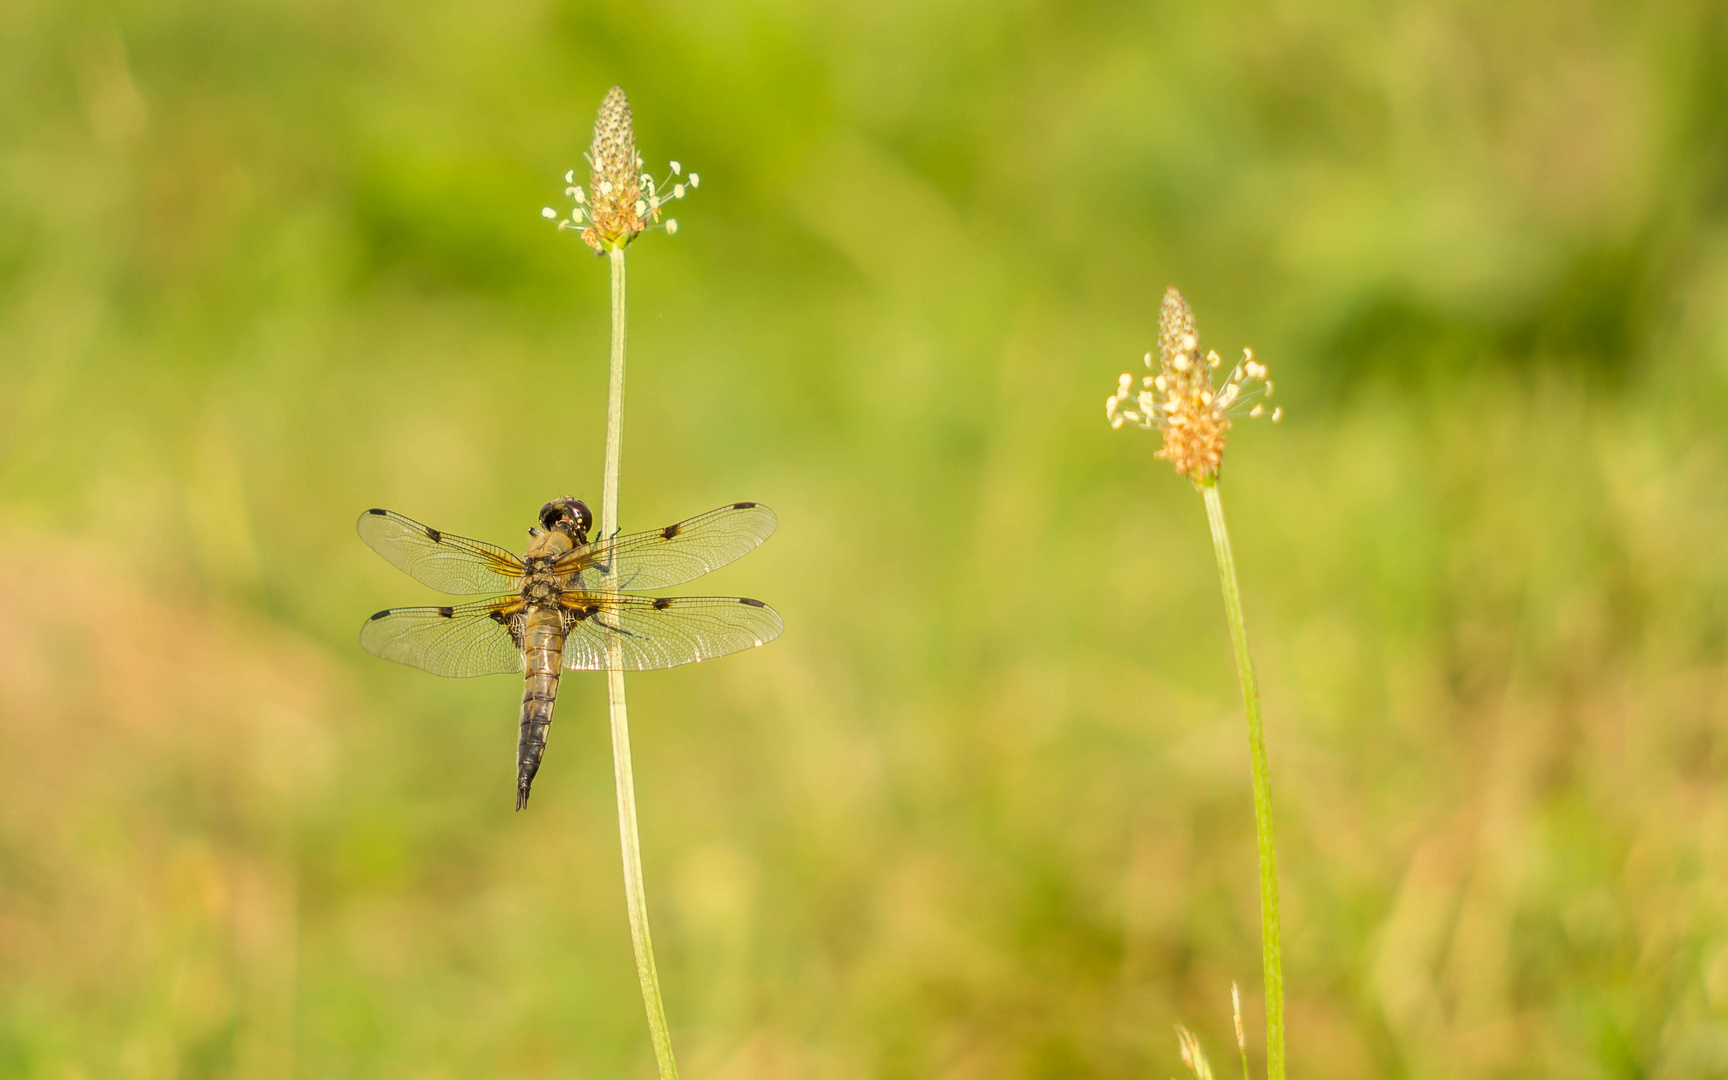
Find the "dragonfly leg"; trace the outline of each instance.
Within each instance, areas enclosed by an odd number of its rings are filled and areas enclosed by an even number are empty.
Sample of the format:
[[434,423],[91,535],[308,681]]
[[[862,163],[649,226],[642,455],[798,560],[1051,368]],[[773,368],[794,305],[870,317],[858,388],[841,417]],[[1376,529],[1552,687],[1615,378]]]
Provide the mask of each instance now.
[[643,636],[627,630],[620,626],[614,626],[606,622],[597,615],[590,617],[593,621],[607,631],[618,634],[622,636],[636,638],[640,638]]

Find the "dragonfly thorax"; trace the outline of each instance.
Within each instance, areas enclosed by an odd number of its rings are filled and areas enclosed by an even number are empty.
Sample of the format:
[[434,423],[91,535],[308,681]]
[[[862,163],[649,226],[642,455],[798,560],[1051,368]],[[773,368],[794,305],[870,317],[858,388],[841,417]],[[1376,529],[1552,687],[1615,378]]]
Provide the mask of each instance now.
[[556,580],[551,574],[533,574],[524,579],[521,595],[524,601],[531,604],[551,606],[556,605],[563,591]]
[[561,529],[549,529],[532,534],[523,562],[526,570],[530,575],[546,571],[559,559],[574,549],[579,543],[571,533]]

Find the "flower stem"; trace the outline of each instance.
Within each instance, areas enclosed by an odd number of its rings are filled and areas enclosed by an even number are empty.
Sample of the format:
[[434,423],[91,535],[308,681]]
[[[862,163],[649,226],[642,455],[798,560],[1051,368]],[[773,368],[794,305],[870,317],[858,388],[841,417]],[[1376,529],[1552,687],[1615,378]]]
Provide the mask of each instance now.
[[[625,892],[635,960],[661,1080],[679,1080],[661,994],[651,939],[643,881],[621,650],[617,637],[608,638],[608,692],[616,792]],[[626,277],[624,249],[619,247],[609,250],[611,277],[611,348],[607,429],[600,522],[600,538],[609,539],[618,532],[618,496],[626,341]]]
[[1277,875],[1267,758],[1258,689],[1251,662],[1233,555],[1217,485],[1215,481],[1201,486],[1213,540],[1224,601],[1236,657],[1248,727],[1261,894],[1264,978],[1266,997],[1268,1080],[1285,1080],[1284,1004]]

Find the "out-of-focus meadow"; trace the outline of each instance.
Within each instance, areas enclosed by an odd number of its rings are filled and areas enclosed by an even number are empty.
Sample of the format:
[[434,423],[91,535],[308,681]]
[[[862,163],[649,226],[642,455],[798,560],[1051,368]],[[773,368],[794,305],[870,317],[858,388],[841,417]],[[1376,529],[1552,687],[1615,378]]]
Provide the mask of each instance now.
[[1245,735],[1200,499],[1153,456],[1156,435],[1107,429],[1102,400],[1153,340],[1160,291],[1178,283],[1220,352],[1251,344],[1277,380],[1286,423],[1238,428],[1224,482],[1266,704],[1282,869],[1294,1077],[1704,1076],[1728,1074],[1728,18],[1716,3],[834,3],[14,2],[0,21],[0,1077],[648,1077],[653,1069],[623,911],[602,688],[570,676],[530,809],[511,812],[517,682],[442,680],[365,656],[354,632],[375,608],[433,601],[354,537],[357,512],[381,504],[452,530],[516,545],[543,500],[598,492],[605,385],[606,264],[545,223],[609,84],[630,91],[644,156],[703,174],[675,238],[653,233],[631,249],[632,354],[623,458],[623,524],[648,528],[739,498],[773,505],[783,524],[766,547],[687,590],[765,596],[789,627],[767,650],[630,681],[647,883],[665,992],[686,1076],[702,1078],[1146,1077],[1178,1072],[1173,1022],[1188,1022],[1228,1061],[1230,981],[1242,983],[1259,1060],[1258,913]]

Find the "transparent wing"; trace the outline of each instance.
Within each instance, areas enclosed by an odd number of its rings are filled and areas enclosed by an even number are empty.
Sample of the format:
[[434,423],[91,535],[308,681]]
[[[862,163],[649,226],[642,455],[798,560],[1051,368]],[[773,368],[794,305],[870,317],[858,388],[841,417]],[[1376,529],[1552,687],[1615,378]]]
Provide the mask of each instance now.
[[654,598],[613,594],[566,594],[564,602],[568,626],[562,666],[570,670],[607,670],[607,640],[614,637],[620,644],[622,670],[630,671],[660,669],[715,658],[767,643],[782,633],[783,623],[776,611],[759,600],[735,597]]
[[501,547],[437,530],[391,511],[376,508],[365,511],[358,519],[357,530],[361,538],[391,564],[426,585],[443,592],[462,595],[521,588],[522,563],[516,556]]
[[520,644],[522,603],[518,595],[509,595],[457,606],[393,608],[378,612],[365,623],[359,635],[362,646],[371,654],[447,677],[464,677],[524,671],[524,655]]
[[609,541],[598,541],[569,553],[553,569],[558,574],[574,574],[568,588],[591,591],[603,587],[608,563],[616,569],[616,578],[607,589],[643,591],[677,586],[739,558],[767,539],[778,525],[776,516],[768,507],[752,502],[740,502],[719,508],[664,528],[624,535]]

